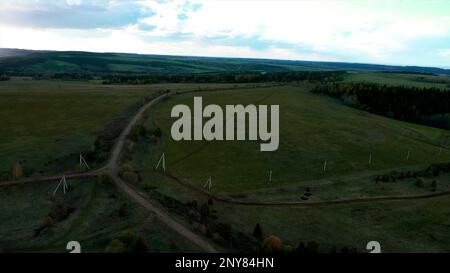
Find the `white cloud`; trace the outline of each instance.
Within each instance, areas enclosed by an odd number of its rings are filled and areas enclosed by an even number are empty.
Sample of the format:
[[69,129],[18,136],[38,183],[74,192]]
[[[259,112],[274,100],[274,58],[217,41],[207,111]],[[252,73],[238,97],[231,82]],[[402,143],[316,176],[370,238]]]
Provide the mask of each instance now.
[[[110,1],[90,0],[97,5],[101,2],[108,6],[120,3],[138,4],[151,9],[157,15],[142,17],[135,22],[130,18],[121,25],[108,28],[109,21],[102,21],[78,25],[95,27],[84,32],[73,30],[66,31],[54,29],[47,25],[46,30],[33,27],[13,25],[3,25],[2,46],[21,47],[30,47],[42,49],[75,49],[97,51],[112,51],[191,55],[251,57],[318,60],[330,60],[384,62],[395,62],[395,56],[409,52],[415,52],[418,42],[434,39],[446,39],[450,41],[450,16],[420,10],[420,2],[362,1],[240,1],[220,0],[162,1]],[[45,9],[46,5],[42,5],[43,0],[19,0],[22,4],[10,8],[35,10]],[[86,4],[88,0],[65,0],[66,5],[79,7]],[[440,2],[433,2],[428,5],[437,5],[449,6]],[[408,60],[414,61],[417,56],[410,56]],[[117,11],[114,16],[120,17],[121,12]],[[442,56],[445,52],[435,51]],[[77,26],[74,21],[70,26]],[[434,50],[430,45],[428,51]]]
[[442,49],[439,51],[439,55],[443,57],[450,58],[450,48],[448,49]]

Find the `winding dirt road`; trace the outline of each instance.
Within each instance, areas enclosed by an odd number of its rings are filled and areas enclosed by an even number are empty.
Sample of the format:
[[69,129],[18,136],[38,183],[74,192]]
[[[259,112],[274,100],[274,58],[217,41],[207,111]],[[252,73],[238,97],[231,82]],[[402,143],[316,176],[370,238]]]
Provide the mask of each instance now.
[[410,195],[399,195],[383,196],[365,197],[334,200],[322,201],[284,201],[274,202],[251,201],[239,200],[234,198],[226,197],[211,193],[207,190],[173,175],[168,173],[161,173],[159,174],[174,180],[179,184],[196,192],[211,198],[215,201],[233,205],[268,207],[314,207],[347,204],[371,203],[380,202],[386,202],[410,200],[426,199],[450,195],[450,190],[424,194]]
[[[147,210],[153,213],[164,223],[175,232],[184,237],[202,249],[203,251],[213,253],[218,252],[213,245],[181,224],[172,219],[169,215],[155,205],[152,201],[148,200],[139,193],[119,177],[119,171],[118,160],[127,138],[131,131],[143,114],[146,111],[152,106],[165,98],[169,94],[164,94],[149,102],[139,109],[139,110],[129,122],[118,138],[111,152],[107,165],[99,169],[85,173],[65,175],[69,179],[82,179],[97,176],[105,171],[109,171],[114,182],[122,191]],[[8,186],[20,184],[42,182],[60,180],[64,175],[54,175],[52,176],[32,177],[19,180],[5,182],[1,182],[0,186]]]

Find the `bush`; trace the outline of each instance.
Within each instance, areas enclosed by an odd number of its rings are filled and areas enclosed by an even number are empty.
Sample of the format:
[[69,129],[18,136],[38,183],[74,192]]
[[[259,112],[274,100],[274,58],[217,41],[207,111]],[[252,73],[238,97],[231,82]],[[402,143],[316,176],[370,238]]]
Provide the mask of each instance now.
[[220,245],[224,245],[226,242],[223,238],[218,232],[214,232],[212,235],[212,240],[216,243]]
[[119,239],[115,239],[111,241],[105,249],[105,252],[108,253],[122,253],[126,252],[126,250],[125,246],[122,241],[119,240]]
[[88,170],[86,166],[83,164],[77,164],[75,167],[75,171],[78,173],[83,173],[87,171]]
[[134,141],[137,141],[139,138],[144,137],[144,138],[148,136],[148,134],[149,130],[147,129],[145,125],[141,124],[137,124],[132,130],[131,134],[130,135],[130,139]]
[[205,203],[200,206],[200,214],[204,220],[208,219],[210,215],[210,212],[209,205]]
[[284,252],[285,247],[284,244],[280,238],[276,236],[272,235],[263,240],[263,241],[261,244],[261,252],[266,253],[280,253]]
[[299,253],[306,253],[306,247],[303,241],[301,241],[298,246],[296,251]]
[[138,253],[143,253],[148,251],[147,241],[141,236],[139,236],[134,244],[133,252]]
[[122,178],[127,181],[130,182],[137,182],[139,181],[139,177],[137,173],[135,172],[131,172],[127,171],[127,172],[122,173]]
[[131,141],[128,141],[126,148],[127,152],[129,153],[133,153],[135,146],[135,142],[130,140]]
[[98,182],[103,185],[108,185],[112,184],[113,181],[112,180],[111,174],[108,172],[102,172],[100,176],[98,178]]
[[417,187],[423,188],[425,186],[425,182],[424,178],[420,177],[416,177],[416,179],[415,183]]
[[23,177],[23,169],[21,164],[20,163],[16,163],[13,168],[12,173],[13,180],[14,179],[19,179]]
[[319,251],[319,244],[317,242],[313,241],[310,242],[309,241],[306,247],[306,253],[318,253]]
[[51,216],[47,216],[47,217],[44,222],[43,224],[44,225],[42,226],[47,228],[53,226],[54,222],[53,218]]
[[226,223],[219,223],[213,227],[225,240],[231,240],[232,236],[232,227],[230,224]]
[[119,208],[118,211],[118,215],[123,218],[128,217],[129,213],[128,205],[126,203],[122,203]]
[[11,173],[8,171],[0,173],[0,181],[8,181],[12,179]]
[[158,138],[160,138],[162,135],[162,131],[159,127],[155,129],[151,132],[152,135]]

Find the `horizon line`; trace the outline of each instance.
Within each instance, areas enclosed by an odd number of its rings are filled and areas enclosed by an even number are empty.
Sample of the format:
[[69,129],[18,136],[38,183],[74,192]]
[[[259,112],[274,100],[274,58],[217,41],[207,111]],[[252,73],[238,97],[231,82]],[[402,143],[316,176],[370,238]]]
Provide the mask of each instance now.
[[377,63],[364,62],[350,61],[325,61],[313,60],[293,59],[271,58],[245,57],[214,56],[196,55],[159,54],[155,53],[144,53],[132,52],[98,51],[72,50],[43,49],[16,48],[0,47],[0,49],[17,50],[31,51],[42,52],[77,52],[86,53],[109,54],[130,54],[148,56],[158,56],[181,57],[210,58],[231,59],[263,60],[276,61],[304,62],[339,64],[348,64],[371,65],[377,66],[408,67],[433,68],[439,69],[446,70],[450,71],[450,66],[428,66],[408,64],[399,64]]

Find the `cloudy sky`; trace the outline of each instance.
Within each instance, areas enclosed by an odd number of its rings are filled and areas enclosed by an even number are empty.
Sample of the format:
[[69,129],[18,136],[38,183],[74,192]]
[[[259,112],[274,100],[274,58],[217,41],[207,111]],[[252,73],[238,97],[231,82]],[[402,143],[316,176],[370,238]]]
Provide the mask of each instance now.
[[295,0],[265,0],[261,1],[251,0],[143,0],[137,1],[117,0],[0,0],[0,47],[13,48],[92,51],[101,52],[123,52],[153,54],[240,57],[357,62],[450,67],[450,1],[424,0],[337,0],[317,1]]

